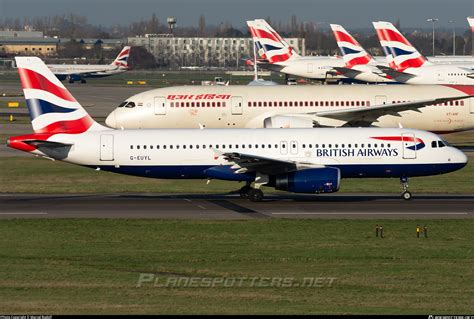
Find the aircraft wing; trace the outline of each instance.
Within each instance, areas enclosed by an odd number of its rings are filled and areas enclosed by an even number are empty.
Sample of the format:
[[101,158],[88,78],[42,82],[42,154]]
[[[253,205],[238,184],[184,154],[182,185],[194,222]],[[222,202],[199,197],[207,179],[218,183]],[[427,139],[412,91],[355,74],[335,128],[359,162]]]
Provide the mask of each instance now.
[[235,169],[235,174],[240,174],[252,172],[256,172],[269,175],[276,175],[307,168],[325,167],[322,165],[286,160],[241,153],[234,152],[230,153],[223,153],[219,155],[231,164],[233,164],[232,169]]
[[317,116],[330,118],[339,120],[346,121],[346,126],[369,126],[374,122],[376,122],[379,117],[386,115],[400,116],[399,112],[410,110],[420,112],[419,109],[430,105],[440,104],[451,101],[464,99],[474,97],[474,95],[469,95],[467,96],[462,96],[443,98],[430,99],[399,103],[392,103],[380,105],[376,105],[369,107],[360,107],[329,111],[323,111],[314,113],[310,113]]

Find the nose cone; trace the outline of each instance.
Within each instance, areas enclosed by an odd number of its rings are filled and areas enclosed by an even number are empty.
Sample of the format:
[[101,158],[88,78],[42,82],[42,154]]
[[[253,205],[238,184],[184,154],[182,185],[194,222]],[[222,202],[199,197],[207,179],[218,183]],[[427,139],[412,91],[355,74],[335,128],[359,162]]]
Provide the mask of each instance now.
[[116,111],[114,110],[108,115],[105,121],[106,125],[112,128],[117,128],[116,125],[117,124],[116,119]]
[[455,153],[452,160],[454,163],[461,164],[463,168],[468,162],[468,158],[465,153],[458,149],[455,149]]

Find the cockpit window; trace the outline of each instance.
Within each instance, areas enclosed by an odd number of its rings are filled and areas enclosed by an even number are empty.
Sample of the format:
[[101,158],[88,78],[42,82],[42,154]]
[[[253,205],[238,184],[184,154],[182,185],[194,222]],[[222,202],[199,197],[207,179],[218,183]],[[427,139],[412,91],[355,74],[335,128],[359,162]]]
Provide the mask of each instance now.
[[125,107],[130,108],[134,108],[135,107],[135,103],[133,102],[128,102],[125,106]]
[[446,145],[443,141],[439,140],[441,141],[438,141],[438,146],[439,148],[447,146]]
[[433,148],[437,148],[437,141],[432,141],[431,144],[432,149]]
[[125,101],[121,103],[118,105],[118,108],[124,107],[128,102],[129,101]]

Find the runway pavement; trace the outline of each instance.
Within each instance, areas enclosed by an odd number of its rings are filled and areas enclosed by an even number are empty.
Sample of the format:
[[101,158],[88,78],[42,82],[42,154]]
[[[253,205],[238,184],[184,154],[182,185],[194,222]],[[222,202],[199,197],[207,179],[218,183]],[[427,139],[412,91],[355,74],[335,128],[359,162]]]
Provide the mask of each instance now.
[[474,218],[474,195],[417,195],[410,201],[401,200],[398,195],[386,194],[346,194],[311,196],[301,195],[267,196],[264,202],[253,203],[234,195],[170,195],[131,194],[87,195],[37,195],[5,194],[0,196],[0,219],[21,218],[155,218],[188,219],[245,219],[288,218],[385,219],[467,218]]

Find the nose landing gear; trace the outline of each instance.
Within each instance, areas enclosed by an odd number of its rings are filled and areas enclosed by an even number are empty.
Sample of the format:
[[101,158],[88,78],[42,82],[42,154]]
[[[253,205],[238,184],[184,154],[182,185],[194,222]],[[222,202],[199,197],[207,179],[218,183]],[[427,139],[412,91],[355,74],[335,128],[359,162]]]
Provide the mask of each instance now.
[[411,200],[412,196],[412,195],[408,190],[408,178],[406,177],[401,177],[400,180],[401,185],[402,189],[402,192],[401,197],[405,200]]

